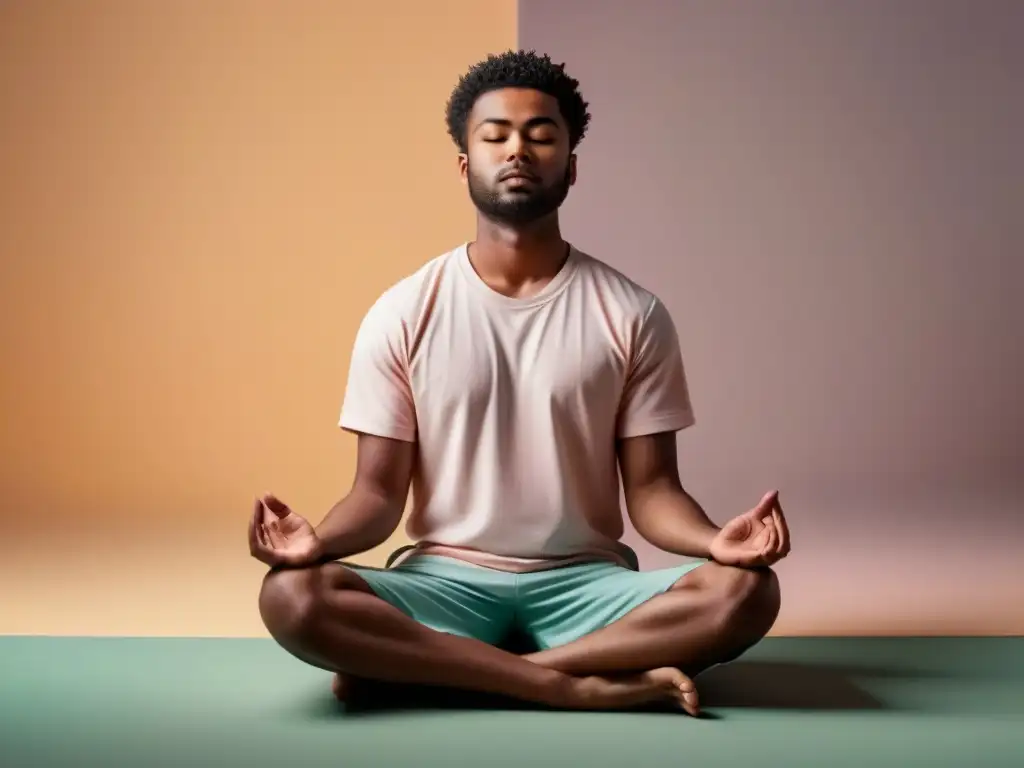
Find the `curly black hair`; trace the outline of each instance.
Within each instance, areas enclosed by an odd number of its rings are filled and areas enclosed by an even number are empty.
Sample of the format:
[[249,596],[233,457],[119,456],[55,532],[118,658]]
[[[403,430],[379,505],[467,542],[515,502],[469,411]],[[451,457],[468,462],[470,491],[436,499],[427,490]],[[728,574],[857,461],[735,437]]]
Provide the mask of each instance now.
[[493,54],[474,65],[460,78],[446,106],[446,121],[449,134],[461,152],[466,152],[466,126],[471,109],[482,94],[492,90],[509,87],[531,88],[547,94],[556,99],[569,130],[570,150],[575,150],[585,134],[591,117],[587,109],[588,103],[584,101],[578,89],[579,82],[565,74],[565,64],[554,64],[549,55],[539,55],[533,50],[510,50],[497,55]]

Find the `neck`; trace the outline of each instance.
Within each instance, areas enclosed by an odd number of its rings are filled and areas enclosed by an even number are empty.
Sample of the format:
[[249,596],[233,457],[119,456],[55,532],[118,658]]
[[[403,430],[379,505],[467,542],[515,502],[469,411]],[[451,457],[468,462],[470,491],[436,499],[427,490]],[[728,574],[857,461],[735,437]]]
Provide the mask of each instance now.
[[546,283],[560,271],[567,255],[567,245],[561,235],[556,213],[525,226],[512,227],[478,216],[476,239],[469,245],[469,258],[481,278],[503,293],[518,294],[539,283]]

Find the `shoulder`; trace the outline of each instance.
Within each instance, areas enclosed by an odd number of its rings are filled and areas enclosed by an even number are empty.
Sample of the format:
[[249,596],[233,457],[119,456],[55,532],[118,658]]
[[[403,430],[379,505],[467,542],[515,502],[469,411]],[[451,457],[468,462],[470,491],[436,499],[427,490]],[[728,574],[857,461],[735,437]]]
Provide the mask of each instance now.
[[609,264],[587,253],[577,251],[580,262],[581,283],[592,298],[601,304],[604,311],[611,311],[638,330],[640,326],[652,320],[664,320],[668,315],[665,305],[655,292]]
[[417,269],[388,287],[379,294],[366,312],[363,323],[392,329],[411,328],[417,327],[433,304],[441,285],[454,265],[457,249],[431,258]]

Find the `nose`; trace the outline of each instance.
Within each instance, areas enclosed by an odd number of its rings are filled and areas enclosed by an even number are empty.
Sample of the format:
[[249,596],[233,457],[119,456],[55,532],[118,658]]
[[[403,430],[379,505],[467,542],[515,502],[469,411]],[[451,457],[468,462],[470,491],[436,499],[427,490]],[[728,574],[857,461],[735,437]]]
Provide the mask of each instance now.
[[506,162],[520,161],[521,162],[529,162],[530,158],[526,151],[527,143],[523,139],[518,132],[512,132],[506,142],[506,149],[507,155]]

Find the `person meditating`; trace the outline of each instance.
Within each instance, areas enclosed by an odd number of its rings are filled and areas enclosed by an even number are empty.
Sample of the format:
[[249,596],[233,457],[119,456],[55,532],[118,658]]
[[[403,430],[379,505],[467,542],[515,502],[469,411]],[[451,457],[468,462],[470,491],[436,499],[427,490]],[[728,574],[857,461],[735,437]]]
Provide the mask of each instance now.
[[[269,633],[286,652],[334,675],[334,692],[343,699],[355,679],[438,686],[502,695],[561,709],[619,709],[664,702],[696,715],[700,708],[693,678],[709,667],[735,659],[763,638],[779,615],[780,589],[771,566],[790,552],[790,536],[776,490],[719,527],[681,486],[675,435],[695,422],[674,320],[656,294],[562,238],[558,211],[577,178],[577,149],[592,118],[573,78],[547,56],[511,50],[476,63],[460,78],[446,106],[447,129],[458,150],[458,169],[478,216],[475,239],[433,259],[385,291],[365,314],[355,338],[339,427],[358,436],[357,466],[351,489],[316,526],[271,494],[256,499],[249,525],[250,554],[269,566],[258,596],[259,611]],[[638,534],[659,549],[696,559],[675,567],[643,572],[624,543],[619,476],[627,513]],[[347,559],[384,543],[400,523],[412,490],[407,530],[413,544],[385,569],[352,564]],[[504,645],[513,631],[531,642],[530,651],[516,654]]]

